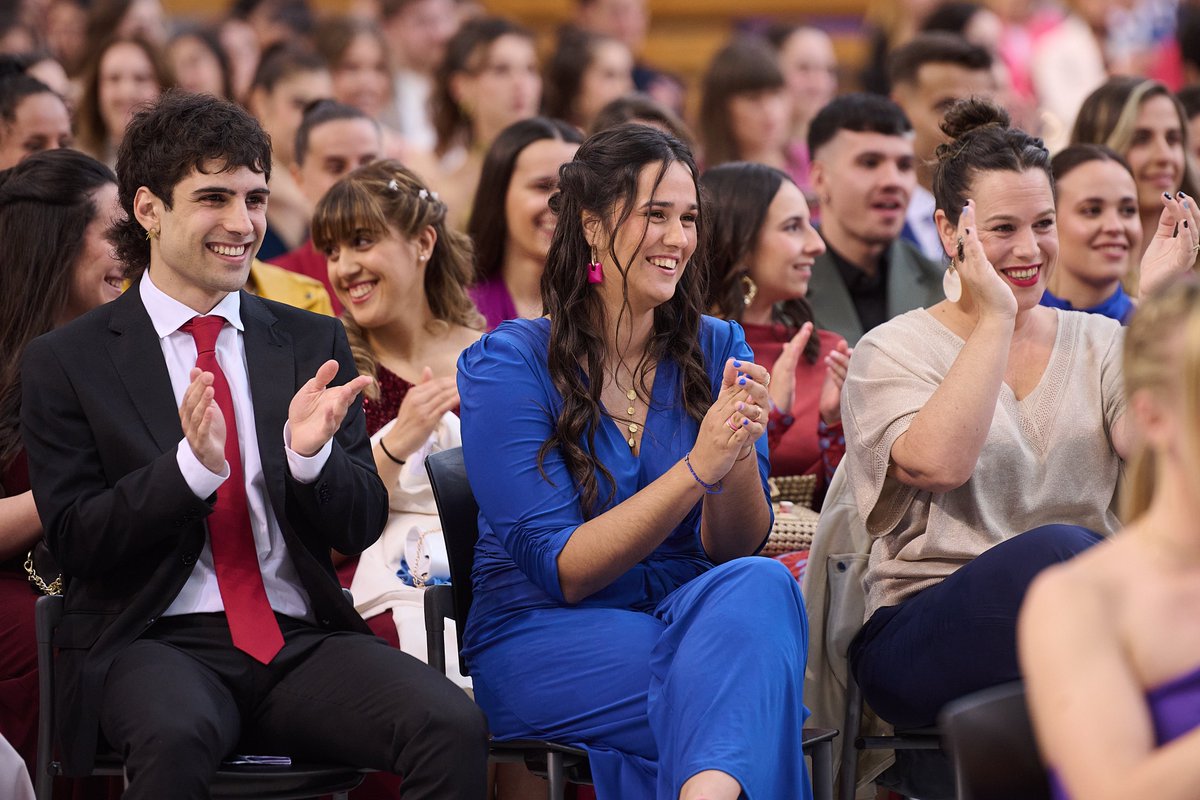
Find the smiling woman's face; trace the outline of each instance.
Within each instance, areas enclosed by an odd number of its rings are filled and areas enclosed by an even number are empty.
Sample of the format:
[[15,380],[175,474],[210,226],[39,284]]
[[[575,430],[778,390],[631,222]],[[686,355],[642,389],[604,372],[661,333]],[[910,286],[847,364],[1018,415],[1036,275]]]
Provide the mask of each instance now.
[[557,188],[559,168],[574,157],[578,144],[548,138],[535,141],[523,149],[516,159],[505,199],[506,224],[508,232],[506,255],[517,254],[544,262],[556,227],[556,219],[549,207],[549,198]]
[[116,142],[123,137],[125,128],[139,106],[157,99],[161,91],[153,65],[146,53],[140,46],[130,42],[117,42],[103,55],[100,64],[98,78],[99,109],[109,135]]
[[1139,109],[1132,140],[1125,154],[1137,182],[1139,205],[1143,213],[1153,213],[1162,209],[1161,196],[1164,192],[1174,194],[1182,184],[1185,164],[1184,129],[1175,105],[1169,97],[1159,94],[1144,100]]
[[[644,165],[639,174],[637,191],[631,212],[612,237],[611,251],[605,246],[606,236],[597,230],[598,255],[604,267],[604,279],[598,286],[613,317],[627,299],[635,317],[649,312],[671,299],[697,245],[698,231],[698,199],[695,181],[688,168],[679,162],[671,163],[658,182],[662,162]],[[613,258],[624,272],[624,294],[620,275]]]
[[1021,172],[998,170],[978,173],[971,184],[969,196],[975,200],[978,235],[988,260],[1013,291],[1020,310],[1027,310],[1038,304],[1052,270],[1057,262],[1059,249],[1054,198],[1047,173],[1040,169],[1028,169]]
[[757,287],[754,304],[770,306],[783,301],[805,297],[811,277],[815,258],[826,250],[825,245],[819,234],[811,224],[808,204],[801,190],[792,181],[783,181],[767,209],[749,265],[749,274]]
[[121,212],[117,197],[117,186],[109,183],[93,192],[92,200],[96,208],[96,215],[85,230],[83,246],[73,268],[73,275],[64,322],[88,311],[119,296],[123,282],[122,264],[116,259],[111,243],[106,238],[107,231]]
[[1130,173],[1120,164],[1114,161],[1093,160],[1078,166],[1056,181],[1059,241],[1061,252],[1060,270],[1081,282],[1096,287],[1111,285],[1125,277],[1141,251],[1142,230],[1139,217],[1137,187]]

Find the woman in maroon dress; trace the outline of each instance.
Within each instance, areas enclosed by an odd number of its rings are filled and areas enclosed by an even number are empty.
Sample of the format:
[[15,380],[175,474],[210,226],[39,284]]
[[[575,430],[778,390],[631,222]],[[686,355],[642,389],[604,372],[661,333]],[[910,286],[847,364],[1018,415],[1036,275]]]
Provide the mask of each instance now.
[[806,200],[797,185],[781,170],[755,163],[731,163],[709,169],[701,179],[712,203],[709,287],[710,313],[740,322],[757,361],[771,372],[773,379],[769,389],[772,405],[768,428],[771,475],[813,475],[817,500],[845,450],[840,411],[841,388],[851,352],[844,339],[832,332],[814,329],[812,311],[805,297],[814,259],[826,249],[811,221]]
[[[39,593],[25,571],[26,558],[43,532],[30,488],[19,428],[21,396],[20,363],[25,346],[36,337],[118,296],[124,278],[104,234],[119,211],[115,176],[105,165],[77,151],[61,149],[34,154],[0,174],[0,240],[5,244],[0,271],[0,606],[5,612],[0,615],[0,733],[19,751],[34,775],[38,716],[36,645],[33,608]],[[44,575],[44,583],[52,584],[57,575]]]

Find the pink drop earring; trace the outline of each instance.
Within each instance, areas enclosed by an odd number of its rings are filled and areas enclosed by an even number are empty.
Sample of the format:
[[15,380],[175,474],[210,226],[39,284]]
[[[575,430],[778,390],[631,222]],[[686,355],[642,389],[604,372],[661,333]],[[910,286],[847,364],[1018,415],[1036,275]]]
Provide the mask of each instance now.
[[594,248],[592,251],[592,261],[587,264],[587,279],[589,284],[600,284],[603,280],[603,265],[597,258]]

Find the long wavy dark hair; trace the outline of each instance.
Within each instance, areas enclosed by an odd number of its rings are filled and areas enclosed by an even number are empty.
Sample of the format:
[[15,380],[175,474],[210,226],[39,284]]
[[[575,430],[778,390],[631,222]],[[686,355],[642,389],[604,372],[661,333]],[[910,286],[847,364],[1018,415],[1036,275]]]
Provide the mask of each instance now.
[[506,200],[517,159],[526,148],[535,142],[550,139],[581,145],[583,137],[576,128],[561,120],[538,116],[516,122],[504,129],[494,141],[486,154],[468,225],[468,233],[475,244],[476,272],[474,282],[481,283],[501,273],[509,234],[507,218]]
[[517,36],[533,41],[533,33],[527,28],[506,18],[485,16],[466,21],[447,44],[445,57],[437,72],[432,99],[433,121],[437,136],[436,154],[443,155],[459,143],[469,147],[474,144],[471,119],[468,112],[454,95],[451,85],[454,76],[461,73],[473,74],[484,66],[493,44],[505,35]]
[[0,241],[5,242],[5,255],[0,262],[0,469],[5,469],[20,449],[19,416],[21,395],[20,362],[25,347],[31,340],[51,330],[67,312],[76,263],[83,250],[86,230],[99,213],[93,197],[96,190],[116,181],[116,176],[103,164],[82,153],[67,148],[33,154],[11,169],[0,171]]
[[[639,177],[644,169],[655,170],[656,187],[671,164],[679,163],[688,169],[696,185],[698,203],[703,206],[693,154],[678,139],[645,125],[627,124],[598,133],[584,142],[573,160],[561,167],[559,190],[549,201],[558,219],[541,284],[543,305],[550,318],[548,368],[553,384],[564,399],[554,429],[539,451],[539,469],[550,451],[559,447],[568,469],[579,488],[584,517],[596,516],[611,504],[615,490],[611,474],[594,454],[595,435],[604,418],[600,399],[604,376],[616,359],[605,343],[606,310],[599,293],[586,281],[585,266],[593,257],[583,223],[585,214],[605,221],[606,242],[599,250],[607,281],[622,280],[625,301],[615,325],[618,331],[629,310],[627,287],[623,282],[630,265],[618,262],[613,243],[620,228],[629,222],[636,203]],[[712,388],[698,340],[705,290],[704,236],[698,229],[698,246],[671,299],[654,310],[653,328],[643,356],[633,370],[634,380],[643,396],[650,397],[647,374],[656,365],[669,360],[678,364],[680,381],[673,394],[693,419],[700,421],[712,403]],[[598,475],[609,485],[608,495],[601,503]],[[701,225],[705,215],[700,207],[696,225]]]
[[[709,200],[712,222],[709,229],[709,275],[706,308],[724,318],[741,322],[745,308],[743,278],[750,277],[748,263],[753,256],[771,204],[785,182],[794,183],[791,177],[779,169],[758,163],[732,162],[708,169],[700,180]],[[806,298],[799,296],[772,306],[771,320],[789,328],[799,329],[804,323],[814,321],[813,311]],[[805,346],[804,355],[809,364],[816,363],[820,350],[819,336],[812,335]]]

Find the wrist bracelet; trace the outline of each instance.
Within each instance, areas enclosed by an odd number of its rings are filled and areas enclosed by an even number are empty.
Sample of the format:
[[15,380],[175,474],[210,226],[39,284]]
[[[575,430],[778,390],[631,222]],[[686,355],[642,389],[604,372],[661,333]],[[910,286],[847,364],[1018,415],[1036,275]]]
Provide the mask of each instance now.
[[382,437],[379,439],[379,445],[386,457],[396,464],[401,466],[405,465],[406,461],[402,459],[398,458],[388,451]]
[[699,477],[690,463],[690,452],[684,455],[683,460],[689,471],[696,482],[703,487],[707,494],[719,494],[724,490],[720,479],[713,483],[707,483]]

